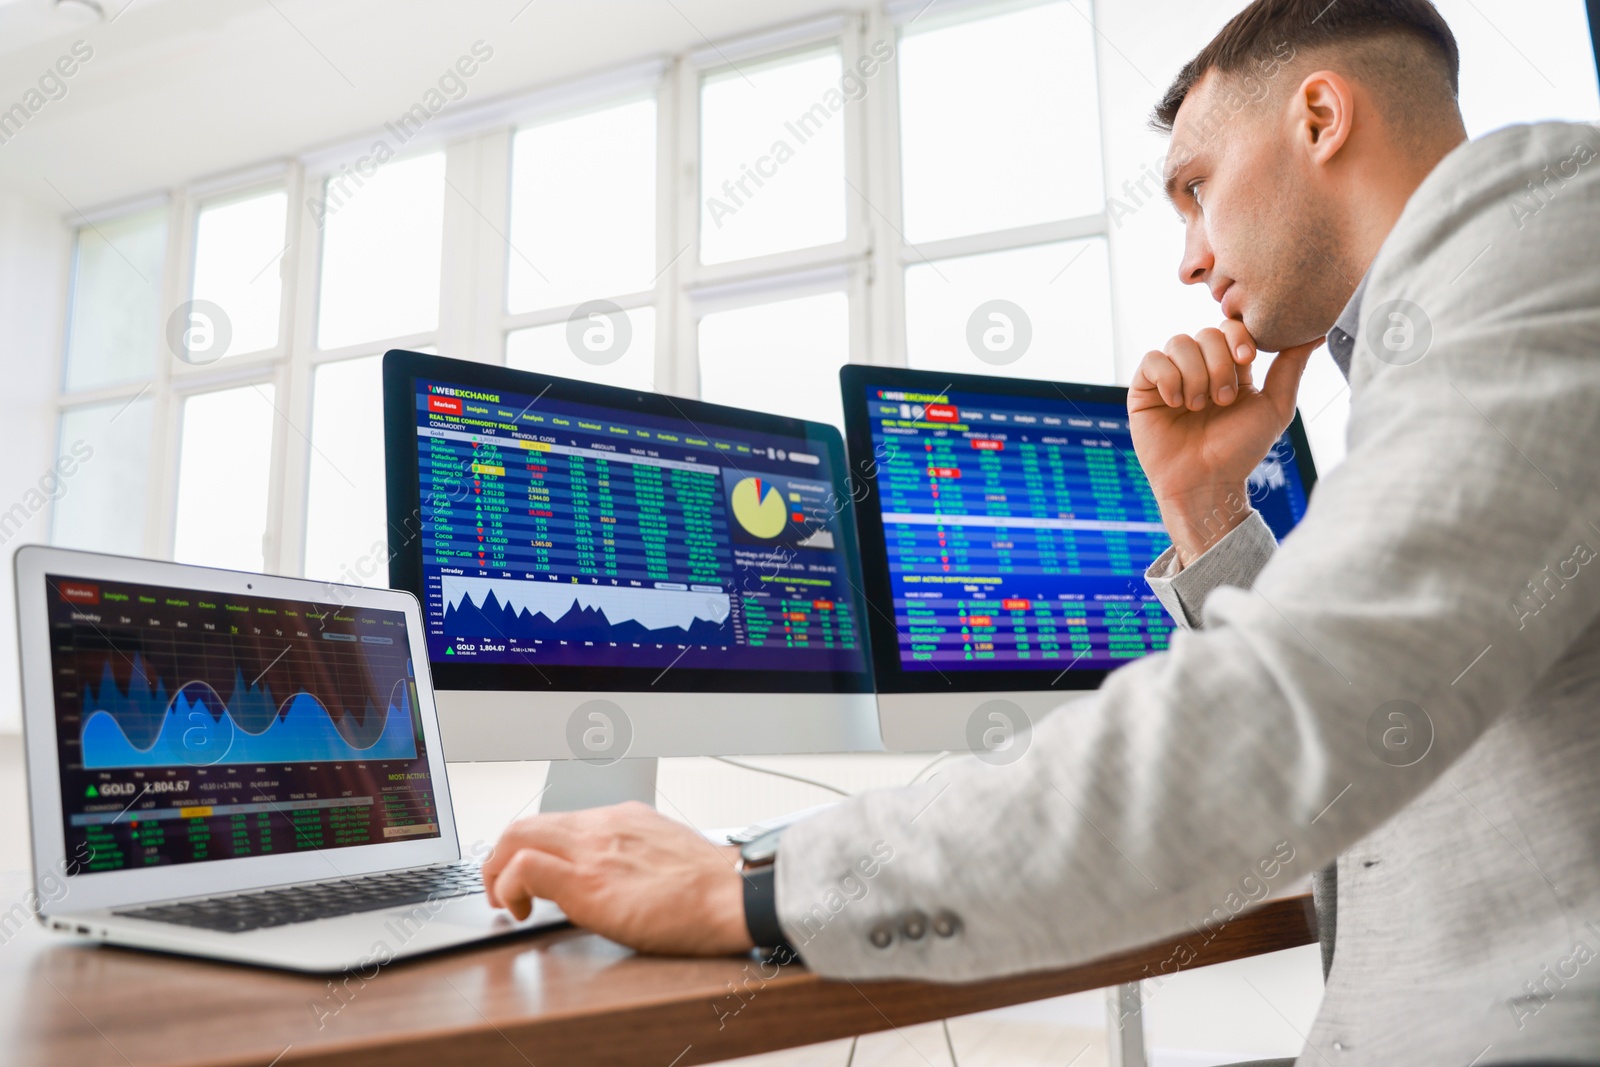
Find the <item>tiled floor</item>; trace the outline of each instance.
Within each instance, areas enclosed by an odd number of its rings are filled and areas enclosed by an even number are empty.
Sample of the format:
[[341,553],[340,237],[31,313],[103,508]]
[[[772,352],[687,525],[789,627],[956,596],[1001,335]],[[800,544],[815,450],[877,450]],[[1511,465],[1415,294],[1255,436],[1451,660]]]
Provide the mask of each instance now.
[[[960,1067],[1103,1067],[1107,1059],[1105,1032],[1091,1028],[974,1016],[949,1020],[950,1036]],[[861,1037],[851,1061],[851,1041],[838,1041],[727,1062],[744,1067],[847,1067],[945,1067],[951,1062],[942,1027],[936,1023]]]

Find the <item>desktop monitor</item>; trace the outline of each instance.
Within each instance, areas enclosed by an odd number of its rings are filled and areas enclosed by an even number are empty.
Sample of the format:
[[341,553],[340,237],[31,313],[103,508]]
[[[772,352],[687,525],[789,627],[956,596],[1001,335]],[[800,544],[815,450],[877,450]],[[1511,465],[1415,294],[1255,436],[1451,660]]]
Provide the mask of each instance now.
[[[1169,545],[1157,506],[1131,444],[1124,388],[849,365],[841,371],[847,436],[856,493],[866,595],[877,606],[868,618],[884,742],[890,750],[964,749],[986,728],[985,702],[1003,698],[1031,720],[1064,702],[1068,692],[1094,689],[1120,664],[1165,648],[1174,624],[1143,578],[1146,567]],[[1248,480],[1252,505],[1280,538],[1303,516],[1315,474],[1299,414]]]
[[450,760],[554,759],[553,776],[573,774],[596,789],[583,801],[546,796],[545,808],[581,806],[629,796],[653,802],[654,756],[873,750],[879,747],[855,530],[840,432],[824,424],[405,351],[390,351],[383,364],[390,582],[421,600],[445,752]]

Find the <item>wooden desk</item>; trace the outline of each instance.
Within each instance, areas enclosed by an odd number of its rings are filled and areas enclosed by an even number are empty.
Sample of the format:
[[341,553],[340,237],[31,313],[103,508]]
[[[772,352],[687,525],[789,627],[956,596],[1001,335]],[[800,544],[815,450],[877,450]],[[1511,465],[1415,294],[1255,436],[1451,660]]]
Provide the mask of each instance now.
[[[567,927],[438,957],[398,963],[347,985],[317,978],[69,942],[31,924],[0,946],[0,1062],[29,1067],[95,1065],[102,1067],[265,1067],[315,1064],[344,1067],[559,1067],[563,1064],[680,1067],[884,1030],[1136,980],[1193,955],[1185,969],[1308,944],[1316,938],[1309,895],[1274,899],[1222,928],[1208,944],[1200,936],[1165,942],[1079,967],[964,985],[828,982],[794,965],[775,975],[751,959],[694,960],[641,957],[597,936]],[[26,874],[0,874],[0,898],[8,906],[27,890]]]

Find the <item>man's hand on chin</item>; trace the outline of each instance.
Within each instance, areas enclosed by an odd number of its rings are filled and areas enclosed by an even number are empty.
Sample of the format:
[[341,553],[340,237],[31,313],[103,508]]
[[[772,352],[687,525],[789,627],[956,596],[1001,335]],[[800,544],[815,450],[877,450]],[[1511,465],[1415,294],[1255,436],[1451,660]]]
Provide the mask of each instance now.
[[1162,350],[1147,353],[1132,376],[1127,401],[1132,441],[1181,564],[1186,566],[1251,514],[1247,478],[1293,419],[1298,386],[1310,354],[1324,340],[1320,338],[1282,350],[1272,364],[1261,389],[1254,386],[1251,368],[1257,354],[1256,343],[1241,321],[1225,320],[1219,327],[1173,337]]
[[534,814],[515,821],[505,830],[482,871],[490,904],[509,909],[519,920],[530,914],[534,897],[554,901],[575,924],[643,952],[679,955],[720,955],[746,951],[753,947],[744,922],[743,881],[736,869],[738,847],[715,845],[697,832],[637,802],[567,813]]

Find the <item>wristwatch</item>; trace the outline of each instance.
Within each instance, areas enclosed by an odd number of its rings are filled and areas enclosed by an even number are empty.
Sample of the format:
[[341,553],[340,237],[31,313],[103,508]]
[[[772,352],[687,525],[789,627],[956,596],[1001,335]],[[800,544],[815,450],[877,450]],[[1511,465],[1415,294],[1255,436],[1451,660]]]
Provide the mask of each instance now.
[[762,948],[785,948],[793,952],[778,920],[775,891],[775,869],[780,839],[786,827],[780,827],[759,836],[742,846],[736,866],[744,881],[743,899],[746,928],[753,943]]

